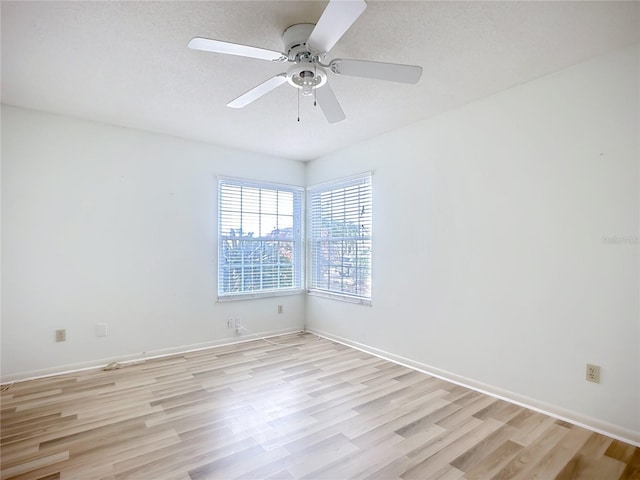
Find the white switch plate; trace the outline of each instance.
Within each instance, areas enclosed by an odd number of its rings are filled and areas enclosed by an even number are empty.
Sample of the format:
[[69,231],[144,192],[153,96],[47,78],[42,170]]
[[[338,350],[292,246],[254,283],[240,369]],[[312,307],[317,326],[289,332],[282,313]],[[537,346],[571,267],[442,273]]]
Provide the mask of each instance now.
[[105,323],[100,323],[95,325],[95,329],[96,337],[106,337],[107,335],[107,324]]

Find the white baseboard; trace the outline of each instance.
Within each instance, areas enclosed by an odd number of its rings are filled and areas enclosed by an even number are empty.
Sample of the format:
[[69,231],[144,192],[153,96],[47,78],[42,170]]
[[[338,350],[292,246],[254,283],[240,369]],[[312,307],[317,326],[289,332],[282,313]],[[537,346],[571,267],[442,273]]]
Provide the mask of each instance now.
[[346,345],[373,355],[444,380],[530,409],[587,429],[619,440],[640,447],[640,433],[629,429],[550,404],[525,396],[443,370],[357,342],[326,332],[312,328],[307,328],[306,331],[327,339]]
[[123,365],[129,365],[143,363],[147,360],[197,351],[215,347],[251,341],[261,337],[266,338],[284,335],[303,331],[299,329],[283,329],[266,332],[253,333],[201,343],[160,349],[138,354],[132,354],[106,358],[66,365],[11,374],[2,377],[0,383],[1,385],[47,377],[95,369],[100,369],[113,362],[117,362]]

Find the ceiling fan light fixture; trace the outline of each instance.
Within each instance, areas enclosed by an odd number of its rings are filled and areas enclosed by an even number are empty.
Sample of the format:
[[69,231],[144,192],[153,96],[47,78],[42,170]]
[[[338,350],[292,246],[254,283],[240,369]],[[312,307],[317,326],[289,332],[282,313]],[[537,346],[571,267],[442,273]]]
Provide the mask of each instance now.
[[302,90],[303,96],[310,96],[313,92],[313,90],[321,87],[327,83],[327,76],[325,70],[320,66],[307,63],[297,64],[292,66],[287,73],[287,80],[290,85]]

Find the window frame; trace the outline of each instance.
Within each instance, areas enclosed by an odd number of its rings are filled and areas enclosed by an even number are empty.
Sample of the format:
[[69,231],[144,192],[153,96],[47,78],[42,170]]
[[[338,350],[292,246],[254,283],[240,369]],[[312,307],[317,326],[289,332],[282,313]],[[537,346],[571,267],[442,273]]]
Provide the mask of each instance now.
[[[304,231],[305,209],[305,188],[298,186],[243,178],[220,176],[218,180],[217,197],[217,237],[218,243],[217,250],[218,254],[217,269],[217,292],[218,302],[299,294],[304,292],[305,270]],[[250,214],[255,216],[257,212],[251,212],[242,205],[235,212],[231,210],[223,211],[226,203],[223,199],[224,186],[240,187],[242,193],[242,188],[264,190],[274,192],[286,192],[292,194],[292,235],[275,241],[291,242],[293,255],[292,268],[292,287],[265,288],[241,290],[236,292],[225,291],[224,268],[229,265],[225,260],[225,248],[230,240],[239,240],[243,243],[250,242],[265,242],[274,241],[274,237],[264,236],[247,237],[240,239],[223,230],[223,224],[229,219],[225,214],[235,213],[241,216]],[[242,276],[245,268],[252,268],[250,264],[241,264]],[[260,197],[260,212],[257,213],[262,221],[262,197]],[[260,276],[260,282],[264,281],[264,273],[261,269]],[[277,212],[275,216],[286,216]],[[244,252],[241,260],[244,262]]]
[[[372,297],[372,270],[373,248],[373,191],[372,172],[366,172],[360,174],[336,179],[307,187],[307,217],[306,221],[307,227],[307,259],[306,263],[307,267],[307,294],[370,306]],[[315,223],[320,214],[316,214],[316,208],[318,204],[313,196],[344,190],[362,185],[366,187],[367,201],[364,206],[368,206],[369,212],[367,216],[368,222],[368,235],[362,235],[359,227],[357,236],[346,237],[347,241],[350,237],[354,241],[363,241],[368,243],[368,254],[365,259],[368,263],[368,275],[365,281],[368,285],[367,294],[360,295],[318,286],[317,282],[318,274],[318,254],[315,248],[321,237],[316,236],[317,232]],[[336,237],[336,241],[345,241],[345,237]],[[356,208],[359,209],[363,206],[359,201]],[[327,262],[325,266],[330,267],[331,262]],[[342,205],[343,209],[346,203]]]

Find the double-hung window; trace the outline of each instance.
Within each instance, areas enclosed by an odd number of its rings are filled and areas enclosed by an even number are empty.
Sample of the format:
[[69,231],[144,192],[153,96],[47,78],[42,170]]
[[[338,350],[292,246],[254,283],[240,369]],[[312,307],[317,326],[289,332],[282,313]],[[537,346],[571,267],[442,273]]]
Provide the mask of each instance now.
[[298,187],[226,178],[221,178],[218,187],[218,200],[219,215],[218,296],[220,300],[295,292],[302,290],[303,249],[302,224],[303,200],[303,189]]
[[361,303],[370,303],[371,298],[372,206],[371,175],[370,173],[308,188],[309,221],[309,292],[339,297]]

